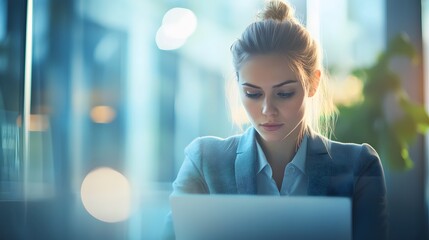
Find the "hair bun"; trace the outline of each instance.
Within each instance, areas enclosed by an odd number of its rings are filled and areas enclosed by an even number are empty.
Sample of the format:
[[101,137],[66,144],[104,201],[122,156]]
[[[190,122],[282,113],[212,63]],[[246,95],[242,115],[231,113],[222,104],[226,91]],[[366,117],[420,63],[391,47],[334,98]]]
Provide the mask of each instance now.
[[294,13],[294,9],[287,3],[281,0],[271,0],[266,2],[265,7],[259,15],[259,17],[263,20],[268,20],[270,19],[280,21],[286,21],[284,20],[294,21],[295,19]]

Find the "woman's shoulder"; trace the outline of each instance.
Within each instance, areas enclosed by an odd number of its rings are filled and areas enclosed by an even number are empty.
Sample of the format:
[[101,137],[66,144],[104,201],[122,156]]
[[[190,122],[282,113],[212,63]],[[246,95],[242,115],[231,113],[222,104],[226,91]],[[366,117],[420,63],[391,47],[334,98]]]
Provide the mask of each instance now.
[[351,143],[329,140],[329,153],[332,159],[336,163],[351,164],[355,170],[357,169],[378,168],[376,169],[382,168],[381,160],[377,152],[370,144],[366,143],[356,144],[358,143]]
[[357,143],[340,142],[340,141],[329,140],[329,149],[331,154],[337,154],[349,156],[349,157],[354,156],[365,156],[370,157],[379,158],[378,154],[376,151],[370,144],[366,143],[357,144]]
[[328,140],[328,145],[331,151],[337,151],[354,152],[354,153],[358,152],[362,152],[362,151],[371,155],[378,155],[376,151],[370,144],[366,143],[359,143],[361,144],[356,143],[344,142],[333,140]]
[[327,138],[319,134],[310,131],[309,137],[310,136],[312,146],[312,150],[319,152],[326,152],[332,156],[343,157],[347,156],[349,158],[356,155],[371,156],[378,158],[378,155],[376,151],[370,144],[366,143],[360,143],[362,144],[339,141]]

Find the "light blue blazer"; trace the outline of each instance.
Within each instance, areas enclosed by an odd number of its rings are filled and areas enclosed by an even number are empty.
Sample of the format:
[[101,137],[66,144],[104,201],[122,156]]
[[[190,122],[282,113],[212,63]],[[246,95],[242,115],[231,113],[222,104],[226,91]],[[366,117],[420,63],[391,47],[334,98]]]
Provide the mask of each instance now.
[[[353,239],[386,239],[386,193],[383,169],[379,158],[375,150],[367,144],[346,144],[325,139],[327,145],[322,141],[323,137],[308,130],[308,136],[305,171],[308,177],[308,195],[315,196],[338,196],[349,197],[352,201]],[[254,128],[249,128],[244,134],[234,136],[224,139],[213,137],[202,137],[195,140],[185,148],[185,159],[173,184],[173,194],[257,194],[256,184],[257,160],[256,132]],[[168,217],[166,232],[166,239],[174,239],[171,217]]]

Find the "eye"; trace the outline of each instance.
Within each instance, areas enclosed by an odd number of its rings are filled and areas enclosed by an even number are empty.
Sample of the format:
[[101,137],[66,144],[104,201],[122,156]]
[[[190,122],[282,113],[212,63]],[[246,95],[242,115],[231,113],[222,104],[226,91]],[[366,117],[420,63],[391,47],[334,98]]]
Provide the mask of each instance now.
[[245,93],[246,97],[254,99],[260,98],[259,97],[263,94],[258,92],[253,92],[245,91]]
[[276,94],[281,98],[288,98],[292,97],[295,93],[296,92],[280,92]]

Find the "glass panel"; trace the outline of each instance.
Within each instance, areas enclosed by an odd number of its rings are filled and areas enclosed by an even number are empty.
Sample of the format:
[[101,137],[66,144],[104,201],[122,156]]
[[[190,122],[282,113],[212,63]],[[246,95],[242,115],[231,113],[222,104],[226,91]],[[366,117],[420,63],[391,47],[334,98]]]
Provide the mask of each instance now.
[[0,200],[22,199],[23,195],[23,156],[22,152],[23,146],[23,140],[21,119],[23,108],[24,65],[26,4],[25,1],[13,1],[0,0],[0,133],[1,137],[0,148]]
[[47,93],[47,77],[43,67],[48,60],[48,48],[46,47],[49,43],[48,35],[48,25],[50,18],[50,14],[48,10],[49,0],[42,0],[40,1],[31,1],[32,10],[33,16],[31,20],[28,20],[28,24],[32,24],[32,47],[31,57],[32,61],[31,70],[31,97],[29,113],[28,138],[28,155],[26,163],[26,196],[27,200],[43,199],[52,197],[55,192],[54,177],[53,146],[52,139],[52,119],[50,114],[52,109]]

